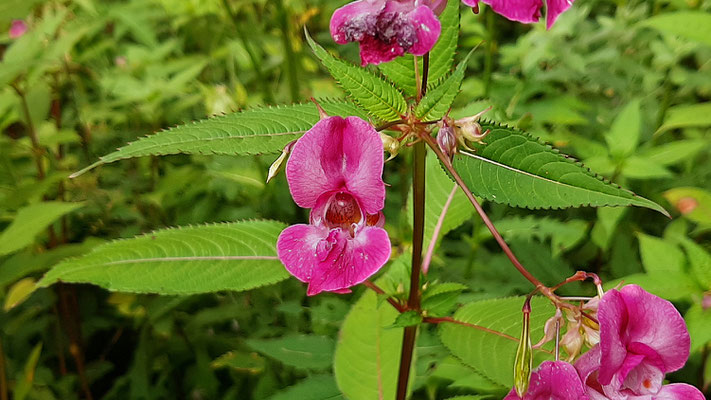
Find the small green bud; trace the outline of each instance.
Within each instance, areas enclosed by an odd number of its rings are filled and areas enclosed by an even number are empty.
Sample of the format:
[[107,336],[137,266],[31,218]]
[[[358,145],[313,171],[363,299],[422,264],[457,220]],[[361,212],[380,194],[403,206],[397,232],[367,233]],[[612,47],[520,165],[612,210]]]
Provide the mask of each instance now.
[[515,358],[514,371],[514,387],[517,394],[520,398],[524,397],[528,389],[531,375],[533,358],[532,355],[532,346],[530,336],[530,299],[527,299],[523,309],[523,323],[522,332]]
[[284,147],[283,151],[275,161],[271,165],[268,171],[268,176],[266,180],[267,183],[277,175],[286,159],[287,159],[296,141],[292,141]]
[[401,145],[399,141],[391,136],[380,131],[380,136],[383,143],[384,151],[386,151],[390,154],[389,158],[384,161],[389,161],[398,155]]

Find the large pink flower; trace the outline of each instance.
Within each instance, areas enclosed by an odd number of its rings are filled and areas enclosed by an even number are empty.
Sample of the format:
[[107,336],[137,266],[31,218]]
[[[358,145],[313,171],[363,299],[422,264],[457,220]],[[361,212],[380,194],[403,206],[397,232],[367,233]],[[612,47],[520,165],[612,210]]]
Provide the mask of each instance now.
[[[549,400],[551,399],[562,400],[588,400],[586,392],[579,376],[573,365],[563,361],[545,361],[532,373],[528,390],[522,400]],[[521,400],[513,388],[503,400]]]
[[361,65],[374,64],[390,61],[406,53],[417,55],[422,55],[429,52],[436,42],[441,32],[441,25],[434,12],[441,9],[445,2],[441,0],[360,0],[348,4],[335,11],[330,22],[331,35],[337,43],[360,42]]
[[598,311],[598,318],[600,325],[600,343],[585,354],[575,364],[582,379],[586,384],[588,393],[591,399],[653,399],[704,400],[703,395],[693,386],[683,384],[663,385],[663,380],[666,373],[680,369],[685,363],[689,355],[690,339],[683,319],[671,303],[647,292],[637,285],[628,285],[619,290],[610,290],[601,299]]
[[[543,0],[462,0],[467,5],[473,7],[478,7],[479,1],[489,5],[494,11],[510,20],[526,23],[530,23],[537,22],[541,15],[541,9],[543,6]],[[574,0],[546,0],[546,25],[549,30],[560,15],[572,6]]]
[[344,293],[352,286],[361,283],[380,269],[390,257],[391,247],[387,232],[383,229],[384,217],[381,212],[384,205],[385,187],[382,179],[383,163],[383,146],[379,135],[370,124],[357,117],[330,117],[320,121],[296,142],[286,167],[286,174],[292,196],[300,207],[311,208],[310,223],[290,226],[281,233],[277,244],[278,256],[289,272],[301,281],[309,283],[307,294],[312,295],[325,291]]

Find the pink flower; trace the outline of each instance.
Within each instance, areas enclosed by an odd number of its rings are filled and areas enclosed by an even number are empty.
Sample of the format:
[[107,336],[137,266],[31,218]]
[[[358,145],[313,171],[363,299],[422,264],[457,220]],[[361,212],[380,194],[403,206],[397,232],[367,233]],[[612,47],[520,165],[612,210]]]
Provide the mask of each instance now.
[[563,400],[584,400],[588,399],[585,389],[578,374],[573,365],[563,361],[545,361],[531,374],[531,378],[528,390],[525,396],[521,399],[516,393],[515,389],[511,390],[504,400],[546,400],[552,399]]
[[335,11],[330,22],[331,35],[337,43],[360,42],[361,65],[376,64],[393,60],[407,52],[416,55],[423,55],[433,48],[441,32],[441,25],[434,12],[440,11],[446,1],[438,0],[359,0],[346,5]]
[[9,37],[15,39],[13,38],[18,38],[24,34],[25,34],[28,29],[27,25],[26,24],[23,20],[13,20],[11,24],[11,26],[9,30]]
[[[543,0],[462,0],[466,5],[477,8],[479,1],[489,5],[494,11],[510,20],[525,23],[530,23],[537,22],[541,15],[541,9],[543,6]],[[572,6],[574,0],[546,0],[546,28],[550,29],[560,14],[564,12]]]
[[383,146],[379,135],[370,124],[357,117],[329,117],[320,121],[296,142],[286,166],[286,174],[293,200],[302,208],[311,208],[310,223],[290,226],[281,233],[277,244],[278,256],[288,271],[298,279],[309,284],[307,294],[311,296],[324,291],[347,293],[350,287],[361,283],[380,269],[390,257],[391,247],[387,232],[383,229],[384,217],[381,211],[384,205],[385,187],[382,177],[383,165]]
[[685,363],[689,355],[690,339],[683,319],[671,303],[647,292],[637,285],[628,285],[619,290],[614,289],[607,292],[600,301],[598,312],[598,318],[600,325],[600,343],[585,354],[576,362],[576,366],[591,399],[653,399],[704,400],[703,395],[695,387],[684,384],[662,385],[665,374],[680,369]]

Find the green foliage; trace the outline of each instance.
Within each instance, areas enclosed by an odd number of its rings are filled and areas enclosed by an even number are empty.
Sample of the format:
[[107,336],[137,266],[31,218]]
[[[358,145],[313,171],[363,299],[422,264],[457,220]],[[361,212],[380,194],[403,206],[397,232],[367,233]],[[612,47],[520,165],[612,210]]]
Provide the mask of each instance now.
[[419,103],[415,109],[415,115],[420,119],[426,121],[434,121],[443,117],[449,110],[455,98],[459,93],[460,88],[471,52],[457,67],[451,75],[442,81],[442,83],[429,90]]
[[[334,359],[334,372],[338,386],[346,398],[353,400],[369,400],[375,398],[395,398],[403,328],[392,327],[399,314],[389,303],[379,301],[375,293],[369,291],[364,293],[352,307],[341,328]],[[389,276],[394,271],[388,271]],[[383,284],[380,279],[377,284]]]
[[6,255],[12,253],[25,247],[32,243],[37,235],[44,230],[57,219],[81,207],[82,203],[47,202],[43,202],[27,206],[19,210],[12,223],[4,230],[0,236],[0,256]]
[[477,146],[477,153],[463,153],[455,158],[454,166],[473,193],[486,199],[518,207],[536,208],[561,208],[587,206],[612,206],[633,205],[649,208],[667,215],[666,211],[659,205],[611,183],[587,169],[581,164],[522,132],[499,125],[484,124],[482,128],[491,130],[486,139],[486,144]]
[[[289,143],[297,139],[317,122],[319,117],[315,104],[299,104],[297,105],[259,108],[242,112],[217,117],[176,127],[142,138],[103,157],[97,162],[73,174],[74,178],[97,166],[123,159],[153,155],[183,154],[207,154],[250,155],[266,153],[278,153]],[[356,115],[367,118],[362,112],[348,102],[327,100],[318,102],[329,115]]]
[[[521,309],[525,297],[514,297],[502,299],[486,300],[470,303],[458,310],[453,316],[455,320],[480,326],[488,331],[451,323],[442,324],[440,328],[441,340],[454,355],[482,375],[504,388],[513,387],[513,363],[521,330],[522,318]],[[531,301],[532,310],[530,321],[531,340],[534,344],[541,338],[545,321],[554,315],[554,310],[547,299],[535,297]],[[540,363],[540,357],[551,358],[540,351],[534,351]]]
[[384,121],[394,121],[400,119],[407,109],[407,103],[399,91],[384,79],[363,68],[358,67],[329,54],[325,49],[318,44],[305,31],[307,40],[314,53],[344,90],[352,99],[366,111]]
[[291,400],[300,399],[323,400],[339,400],[343,399],[333,377],[329,375],[314,375],[302,381],[271,397],[269,400]]
[[249,221],[162,230],[136,238],[116,241],[98,247],[85,256],[63,262],[54,267],[38,282],[38,286],[45,287],[58,282],[83,282],[95,284],[110,290],[141,293],[186,294],[213,292],[225,290],[242,291],[284,280],[288,275],[276,257],[276,239],[285,225],[270,221]]
[[663,132],[668,130],[689,127],[706,127],[711,126],[711,102],[703,103],[688,105],[681,105],[670,108],[667,112],[663,125],[659,127],[658,132]]
[[638,144],[641,133],[640,100],[633,100],[624,107],[615,119],[609,131],[606,133],[605,138],[611,153],[614,157],[622,157],[629,156],[636,148]]
[[300,369],[305,369],[324,370],[330,368],[333,360],[334,342],[331,338],[322,336],[295,335],[271,339],[251,339],[246,342],[251,348],[284,364]]
[[642,22],[643,25],[652,27],[664,33],[680,36],[687,39],[704,43],[711,46],[711,16],[708,12],[696,11],[680,11],[656,16]]

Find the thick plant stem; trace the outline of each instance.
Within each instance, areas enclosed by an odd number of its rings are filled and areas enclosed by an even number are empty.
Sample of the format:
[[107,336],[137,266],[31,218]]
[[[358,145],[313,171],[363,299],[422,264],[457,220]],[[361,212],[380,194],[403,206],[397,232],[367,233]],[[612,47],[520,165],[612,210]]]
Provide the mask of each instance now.
[[[420,310],[420,276],[422,265],[422,257],[424,226],[425,180],[426,147],[422,141],[414,145],[413,190],[413,236],[412,265],[408,303],[408,310]],[[404,328],[397,388],[397,400],[405,400],[412,361],[417,331],[417,325]]]

